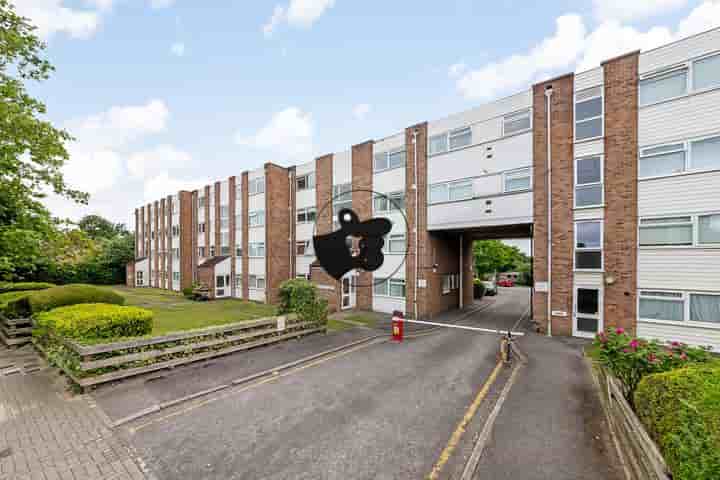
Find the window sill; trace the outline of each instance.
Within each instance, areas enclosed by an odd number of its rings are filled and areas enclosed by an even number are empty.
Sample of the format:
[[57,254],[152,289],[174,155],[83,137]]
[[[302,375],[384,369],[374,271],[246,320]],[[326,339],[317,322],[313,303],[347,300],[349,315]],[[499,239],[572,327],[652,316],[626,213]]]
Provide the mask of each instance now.
[[606,207],[606,204],[602,203],[600,204],[588,206],[576,206],[572,209],[576,211],[577,211],[597,209]]
[[691,321],[673,321],[669,320],[647,319],[638,318],[638,323],[647,323],[652,324],[674,326],[679,327],[698,328],[705,329],[720,330],[720,323],[701,322]]
[[373,293],[373,296],[380,298],[384,298],[396,300],[405,300],[406,297],[401,297],[386,295],[384,295]]
[[573,272],[584,273],[596,273],[603,274],[605,273],[604,269],[584,269],[574,268]]

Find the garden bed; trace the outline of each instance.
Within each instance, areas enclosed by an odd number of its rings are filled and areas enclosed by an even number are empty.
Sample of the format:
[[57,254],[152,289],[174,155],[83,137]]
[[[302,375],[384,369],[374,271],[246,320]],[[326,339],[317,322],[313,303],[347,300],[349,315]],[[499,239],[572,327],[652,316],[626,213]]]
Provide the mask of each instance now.
[[294,315],[265,318],[149,337],[141,337],[108,343],[86,344],[54,336],[50,332],[35,338],[36,345],[80,387],[89,387],[155,371],[207,359],[324,331],[326,327],[318,323],[298,321]]

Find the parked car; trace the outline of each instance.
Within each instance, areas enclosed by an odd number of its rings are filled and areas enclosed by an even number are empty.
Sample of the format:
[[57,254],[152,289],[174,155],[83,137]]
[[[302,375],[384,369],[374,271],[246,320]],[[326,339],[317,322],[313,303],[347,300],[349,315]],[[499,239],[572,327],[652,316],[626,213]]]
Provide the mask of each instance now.
[[485,288],[485,295],[492,296],[497,295],[498,291],[497,286],[497,284],[494,278],[493,279],[487,280],[483,280],[482,282]]
[[503,279],[497,282],[498,285],[502,287],[512,287],[514,286],[514,282],[512,279],[506,278],[507,279]]

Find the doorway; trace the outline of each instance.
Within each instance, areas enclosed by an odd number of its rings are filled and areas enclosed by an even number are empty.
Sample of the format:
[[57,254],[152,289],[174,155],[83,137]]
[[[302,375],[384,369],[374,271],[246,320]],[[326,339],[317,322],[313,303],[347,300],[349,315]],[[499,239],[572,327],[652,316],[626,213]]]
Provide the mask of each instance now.
[[602,289],[597,287],[592,287],[576,286],[574,294],[573,329],[573,336],[589,338],[593,338],[597,333],[603,330],[602,303]]
[[218,298],[225,297],[230,295],[230,275],[217,275],[216,278],[215,293],[215,297]]
[[344,276],[341,281],[342,285],[342,301],[341,306],[342,310],[350,309],[355,308],[356,304],[357,275],[350,273]]

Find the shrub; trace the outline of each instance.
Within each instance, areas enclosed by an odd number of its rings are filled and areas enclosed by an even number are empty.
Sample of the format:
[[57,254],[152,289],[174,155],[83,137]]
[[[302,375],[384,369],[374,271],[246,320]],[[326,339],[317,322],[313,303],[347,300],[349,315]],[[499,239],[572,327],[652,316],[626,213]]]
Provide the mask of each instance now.
[[56,286],[52,283],[36,282],[19,282],[17,283],[0,283],[0,294],[8,292],[33,291],[38,290],[42,290],[50,288]]
[[283,314],[290,313],[297,313],[299,320],[327,324],[328,306],[326,299],[318,298],[316,286],[304,279],[291,279],[282,283],[280,287],[280,302],[279,313]]
[[182,293],[185,298],[190,299],[194,299],[194,292],[193,294],[194,287],[186,287],[182,289]]
[[709,364],[691,366],[664,373],[649,375],[641,380],[635,393],[635,403],[637,414],[660,449],[672,473],[674,479],[680,480],[720,479],[720,363],[714,362]]
[[142,336],[151,333],[153,325],[153,312],[139,307],[130,307],[100,303],[89,303],[60,307],[37,315],[36,320],[39,327],[47,329],[54,334],[63,337],[86,341],[124,337]]
[[682,367],[692,363],[700,363],[709,361],[712,357],[706,348],[691,347],[679,342],[673,342],[663,345],[656,341],[652,341],[631,337],[621,328],[607,330],[597,335],[593,344],[598,348],[598,359],[606,367],[621,381],[626,399],[633,404],[633,394],[642,378],[649,374],[663,372]]
[[90,285],[72,284],[50,288],[46,290],[38,291],[26,296],[8,302],[5,310],[7,315],[13,317],[22,317],[54,309],[58,307],[86,303],[103,303],[120,305],[124,304],[124,297],[112,291],[95,287]]

